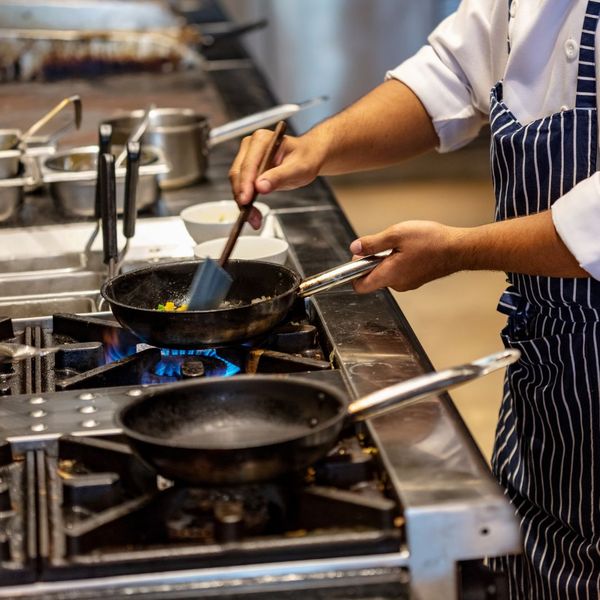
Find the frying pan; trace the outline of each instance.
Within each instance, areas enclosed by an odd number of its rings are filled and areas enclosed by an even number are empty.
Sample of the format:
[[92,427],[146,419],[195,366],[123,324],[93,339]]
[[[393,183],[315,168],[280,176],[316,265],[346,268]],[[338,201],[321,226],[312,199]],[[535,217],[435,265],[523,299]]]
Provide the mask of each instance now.
[[353,421],[362,420],[396,410],[402,402],[422,398],[477,378],[515,362],[520,357],[517,350],[505,350],[464,365],[423,375],[377,391],[349,404],[341,391],[326,384],[299,378],[275,376],[242,376],[181,383],[153,388],[125,407],[116,416],[116,420],[132,449],[159,473],[170,479],[194,485],[222,485],[256,482],[275,478],[286,473],[303,469],[326,455],[335,444],[344,425]]
[[106,282],[101,290],[115,317],[122,325],[148,344],[164,348],[201,348],[221,346],[236,342],[250,340],[267,332],[284,318],[296,298],[303,298],[360,276],[374,268],[384,259],[385,255],[374,255],[347,263],[304,280],[295,271],[283,266],[259,261],[241,260],[229,260],[226,269],[234,281],[223,308],[199,311],[163,312],[155,310],[158,305],[170,300],[179,305],[186,303],[191,282],[201,260],[181,261],[155,265],[120,275]]

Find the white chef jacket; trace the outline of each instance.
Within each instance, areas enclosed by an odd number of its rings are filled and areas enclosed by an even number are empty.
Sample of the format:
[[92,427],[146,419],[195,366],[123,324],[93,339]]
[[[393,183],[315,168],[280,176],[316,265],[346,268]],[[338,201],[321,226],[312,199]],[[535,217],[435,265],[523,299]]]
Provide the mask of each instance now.
[[[396,78],[410,87],[420,99],[431,118],[440,141],[438,150],[443,153],[463,146],[476,137],[482,125],[487,122],[491,89],[499,79],[503,81],[503,100],[522,125],[561,111],[574,108],[580,39],[587,1],[581,0],[513,0],[509,13],[508,0],[463,0],[456,12],[441,23],[431,34],[426,45],[412,57],[387,73],[387,78]],[[582,267],[596,279],[600,279],[600,173],[596,172],[556,201],[552,208],[553,221],[559,235]],[[600,80],[597,76],[599,96]]]

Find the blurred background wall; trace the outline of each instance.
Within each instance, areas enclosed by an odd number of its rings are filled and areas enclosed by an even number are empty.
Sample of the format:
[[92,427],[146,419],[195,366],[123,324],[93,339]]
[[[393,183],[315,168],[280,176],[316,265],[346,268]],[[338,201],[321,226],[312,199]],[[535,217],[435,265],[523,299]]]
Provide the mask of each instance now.
[[459,0],[223,0],[223,4],[235,20],[248,21],[266,18],[269,23],[268,28],[247,37],[247,45],[253,56],[263,68],[274,90],[282,101],[298,101],[326,94],[330,99],[328,103],[296,117],[294,124],[299,131],[303,131],[316,122],[346,106],[383,80],[386,71],[395,66],[422,46],[433,27],[454,9]]

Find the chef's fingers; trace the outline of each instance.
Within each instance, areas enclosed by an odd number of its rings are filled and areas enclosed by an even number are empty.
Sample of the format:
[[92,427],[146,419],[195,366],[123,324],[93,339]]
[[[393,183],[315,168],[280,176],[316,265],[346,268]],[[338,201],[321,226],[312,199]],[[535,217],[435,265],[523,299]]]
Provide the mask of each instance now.
[[286,145],[281,161],[274,163],[278,165],[266,171],[257,178],[256,188],[259,193],[266,194],[273,191],[293,190],[307,185],[316,179],[319,174],[320,165],[305,144],[295,139],[291,139]]
[[396,228],[392,226],[379,233],[372,235],[363,236],[353,241],[350,246],[350,250],[354,255],[361,256],[365,256],[396,248],[399,241],[399,237]]
[[257,230],[260,228],[262,221],[262,215],[258,209],[253,206],[247,220],[253,229]]
[[241,142],[239,150],[229,170],[229,179],[234,199],[237,201],[241,190],[241,167],[249,145],[250,143],[250,137],[244,137]]
[[364,276],[353,281],[353,286],[356,293],[363,294],[372,292],[389,286],[393,278],[397,276],[396,269],[395,260],[390,256],[375,268]]
[[[350,250],[355,256],[352,258],[358,258],[392,249],[396,249],[399,244],[400,240],[399,234],[396,226],[392,226],[377,234],[364,236],[352,242],[350,246]],[[395,270],[397,266],[397,257],[393,253],[373,270],[364,276],[353,281],[353,286],[356,293],[363,294],[372,292],[389,286],[391,281],[397,276]]]
[[[259,168],[264,158],[269,146],[273,139],[273,131],[261,129],[254,132],[246,143],[244,150],[244,155],[239,166],[239,180],[237,201],[241,204],[245,204],[251,201],[255,190],[259,193],[266,194],[273,189],[263,184],[262,188],[258,185],[256,180],[259,174]],[[285,145],[285,138],[281,145]]]

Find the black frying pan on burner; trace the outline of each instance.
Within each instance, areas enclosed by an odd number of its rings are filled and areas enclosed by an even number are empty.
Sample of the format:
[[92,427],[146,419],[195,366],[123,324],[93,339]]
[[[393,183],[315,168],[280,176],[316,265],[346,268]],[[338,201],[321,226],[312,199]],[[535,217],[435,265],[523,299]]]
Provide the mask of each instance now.
[[283,266],[252,260],[229,260],[226,269],[232,275],[233,283],[223,307],[202,311],[162,312],[155,309],[169,300],[178,305],[185,304],[192,280],[201,260],[183,261],[154,265],[117,276],[104,284],[101,291],[117,320],[146,343],[163,348],[210,348],[248,340],[266,333],[285,317],[296,298],[309,296],[360,276],[376,267],[385,257],[376,255],[347,263],[303,281],[295,271]]
[[342,427],[350,420],[361,420],[397,409],[402,402],[426,397],[479,377],[515,362],[520,354],[515,350],[506,350],[464,365],[420,376],[375,392],[349,404],[344,394],[334,387],[305,379],[276,376],[242,376],[231,378],[217,378],[196,382],[186,382],[149,389],[137,400],[123,408],[116,417],[117,423],[133,449],[160,474],[170,479],[194,485],[224,485],[255,482],[272,479],[289,472],[301,470],[323,457],[335,444]]

